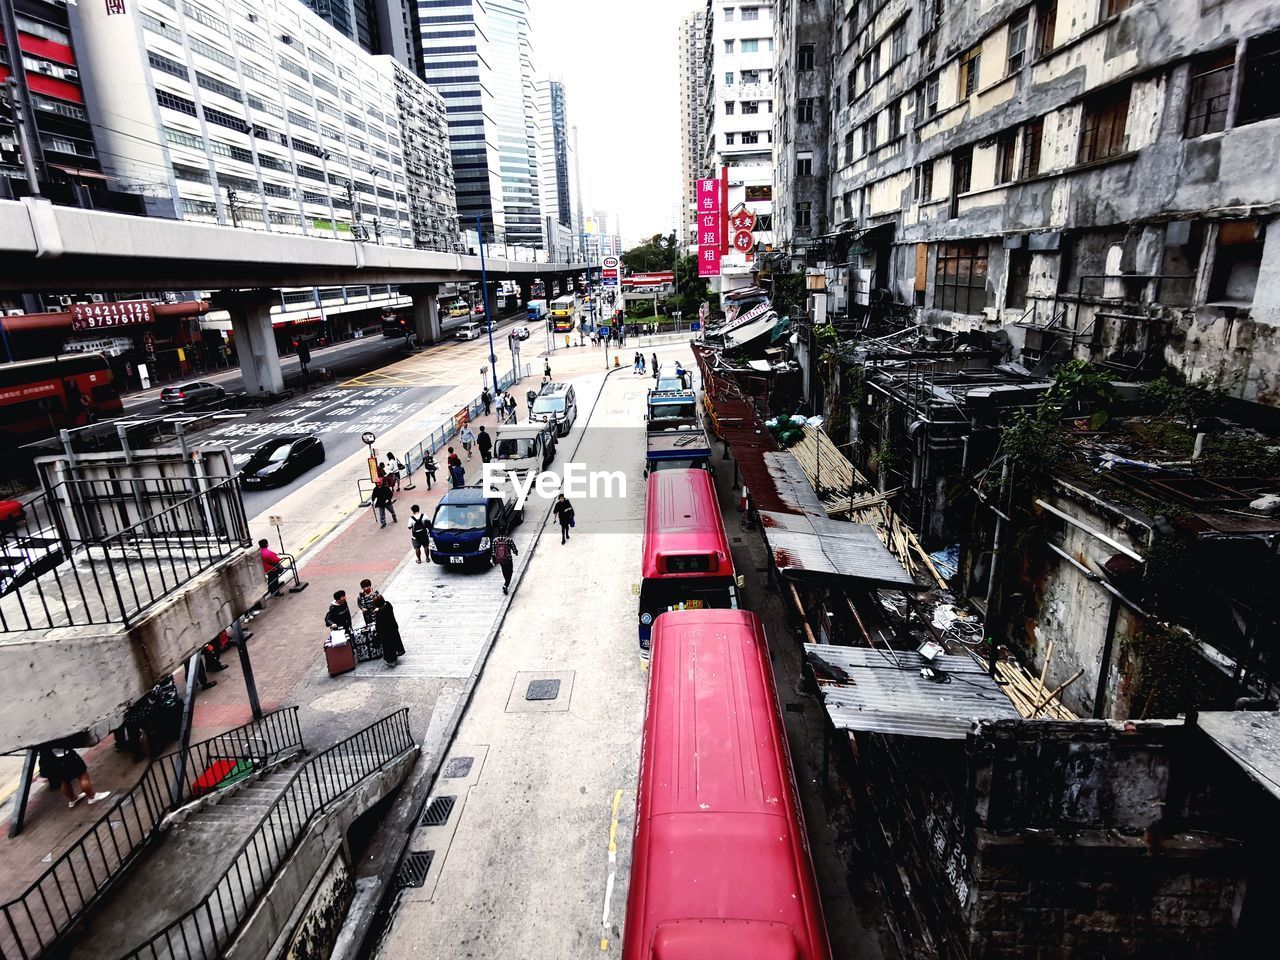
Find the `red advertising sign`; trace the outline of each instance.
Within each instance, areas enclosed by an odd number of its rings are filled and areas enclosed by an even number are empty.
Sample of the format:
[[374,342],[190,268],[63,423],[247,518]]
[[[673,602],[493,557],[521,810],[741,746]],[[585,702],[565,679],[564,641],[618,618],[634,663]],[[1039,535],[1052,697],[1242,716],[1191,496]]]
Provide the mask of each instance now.
[[[729,222],[733,230],[738,231],[752,231],[756,228],[757,219],[755,214],[749,210],[742,208],[730,216]],[[736,236],[735,238],[735,246],[737,245]]]
[[698,214],[697,223],[697,242],[701,245],[720,245],[720,234],[721,218],[717,213]]
[[702,246],[699,250],[698,264],[700,277],[712,277],[720,275],[720,264],[721,254],[718,246]]
[[79,303],[71,305],[68,309],[72,320],[71,326],[73,330],[81,330],[154,323],[155,317],[153,306],[150,301],[135,300],[97,303]]
[[754,243],[751,232],[744,229],[740,229],[735,232],[732,240],[732,244],[735,250],[742,253],[747,253],[752,250]]
[[698,179],[696,199],[698,213],[711,212],[720,212],[720,185],[718,180],[713,178]]
[[717,178],[698,179],[696,194],[697,219],[698,263],[700,277],[711,277],[720,275],[721,246],[723,239],[723,220],[720,201],[721,185]]

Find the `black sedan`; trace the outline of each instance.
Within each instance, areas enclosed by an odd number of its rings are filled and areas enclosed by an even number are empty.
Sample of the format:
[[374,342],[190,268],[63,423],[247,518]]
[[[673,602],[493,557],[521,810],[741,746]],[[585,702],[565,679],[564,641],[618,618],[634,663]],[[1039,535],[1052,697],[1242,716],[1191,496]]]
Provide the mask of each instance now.
[[300,436],[278,436],[269,439],[260,446],[245,464],[241,473],[241,482],[248,489],[282,485],[325,461],[325,451],[322,443],[316,436],[304,435]]
[[160,399],[162,403],[168,406],[191,407],[215,402],[225,399],[226,395],[225,389],[215,384],[202,381],[197,381],[181,385],[165,387],[161,392]]

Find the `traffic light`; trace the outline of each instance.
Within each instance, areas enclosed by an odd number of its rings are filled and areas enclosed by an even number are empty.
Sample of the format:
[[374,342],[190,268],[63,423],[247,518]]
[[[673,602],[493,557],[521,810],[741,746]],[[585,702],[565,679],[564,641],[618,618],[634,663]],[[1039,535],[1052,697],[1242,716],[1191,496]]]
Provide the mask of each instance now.
[[309,347],[305,342],[297,341],[295,344],[300,362],[305,365],[311,363],[311,355]]

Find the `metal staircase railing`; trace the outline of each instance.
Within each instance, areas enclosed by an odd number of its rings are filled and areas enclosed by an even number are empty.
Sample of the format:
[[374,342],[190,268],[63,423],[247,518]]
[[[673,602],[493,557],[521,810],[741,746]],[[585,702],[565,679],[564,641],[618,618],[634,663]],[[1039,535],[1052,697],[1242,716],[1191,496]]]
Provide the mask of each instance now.
[[216,960],[252,913],[258,901],[317,816],[338,797],[416,747],[408,725],[408,708],[402,708],[306,761],[256,827],[211,891],[195,906],[120,960],[189,960]]
[[[179,804],[217,790],[270,761],[303,749],[296,707],[288,707],[189,747],[183,764],[180,750],[151,761],[138,783],[114,803],[73,845],[58,857],[22,895],[0,906],[0,957],[27,960],[39,957],[75,925],[156,836],[165,815],[174,807],[173,789],[180,770],[188,771],[182,782]],[[203,777],[204,771],[219,761],[235,761],[225,777]]]

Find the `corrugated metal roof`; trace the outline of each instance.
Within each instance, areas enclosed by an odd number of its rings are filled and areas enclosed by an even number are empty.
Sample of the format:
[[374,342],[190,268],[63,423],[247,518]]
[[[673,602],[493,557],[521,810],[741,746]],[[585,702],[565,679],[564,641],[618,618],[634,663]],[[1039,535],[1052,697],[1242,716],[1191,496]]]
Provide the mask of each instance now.
[[812,513],[822,516],[826,515],[825,507],[818,497],[795,456],[787,451],[764,451],[763,460],[778,497],[791,510],[798,513]]
[[776,566],[782,573],[801,578],[849,577],[887,588],[909,590],[924,590],[881,542],[870,526],[846,521],[836,521],[817,516],[760,511],[761,524]]
[[[840,670],[847,678],[820,683],[829,717],[838,729],[945,739],[965,739],[977,721],[1020,718],[1016,708],[980,666],[968,656],[941,655],[931,663],[915,651],[887,651],[869,648],[813,644],[805,644],[805,652],[821,681]],[[951,678],[942,683],[922,677],[920,670],[929,665]],[[825,671],[813,662],[814,656],[836,671]]]
[[1196,724],[1216,745],[1252,779],[1275,797],[1280,798],[1280,713],[1255,711],[1208,711],[1197,714]]

